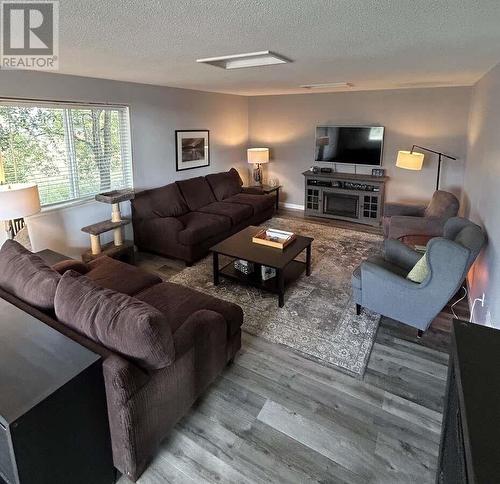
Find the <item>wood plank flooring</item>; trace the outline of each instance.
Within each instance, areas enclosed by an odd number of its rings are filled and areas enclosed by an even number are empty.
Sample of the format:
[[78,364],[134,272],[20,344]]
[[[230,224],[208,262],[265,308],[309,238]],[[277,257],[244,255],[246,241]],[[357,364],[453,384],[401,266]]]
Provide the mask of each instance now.
[[[163,443],[156,457],[138,482],[142,484],[210,482],[217,483],[300,483],[311,482],[336,483],[434,483],[441,426],[441,416],[448,356],[445,348],[451,319],[448,306],[439,316],[425,337],[417,341],[414,331],[386,318],[382,320],[364,379],[358,379],[306,359],[286,348],[247,334],[243,335],[243,347],[235,361],[199,400]],[[458,309],[465,313],[467,309],[463,304]],[[127,482],[123,477],[120,484]]]
[[[382,319],[364,378],[359,379],[309,360],[287,348],[247,334],[243,334],[243,347],[235,360],[198,401],[162,445],[154,460],[138,482],[142,484],[170,483],[303,483],[310,482],[333,483],[431,483],[435,480],[448,356],[449,330],[452,316],[448,305],[437,318],[421,340],[417,340],[415,331],[387,318]],[[461,303],[454,309],[466,319],[468,310],[465,303]],[[127,482],[123,477],[120,484]]]

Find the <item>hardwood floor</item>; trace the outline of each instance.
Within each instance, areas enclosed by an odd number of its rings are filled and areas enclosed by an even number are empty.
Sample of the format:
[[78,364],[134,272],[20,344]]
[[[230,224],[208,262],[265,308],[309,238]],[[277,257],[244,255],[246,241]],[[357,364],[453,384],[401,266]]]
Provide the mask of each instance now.
[[[303,483],[307,482],[340,483],[432,483],[435,479],[448,357],[449,330],[452,316],[448,305],[436,319],[421,340],[416,339],[416,331],[386,318],[382,319],[364,378],[359,379],[309,360],[284,347],[247,334],[243,334],[243,347],[235,360],[199,400],[163,443],[156,457],[138,482],[142,484],[215,482],[220,483]],[[467,318],[467,305],[463,302],[454,308],[463,318]]]
[[382,320],[364,379],[358,379],[306,359],[286,348],[247,334],[243,335],[243,347],[233,363],[178,424],[140,480],[139,484],[195,482],[252,482],[401,483],[432,483],[435,478],[448,355],[445,349],[451,317],[446,309],[436,320],[430,332],[418,341],[410,331],[387,319]]

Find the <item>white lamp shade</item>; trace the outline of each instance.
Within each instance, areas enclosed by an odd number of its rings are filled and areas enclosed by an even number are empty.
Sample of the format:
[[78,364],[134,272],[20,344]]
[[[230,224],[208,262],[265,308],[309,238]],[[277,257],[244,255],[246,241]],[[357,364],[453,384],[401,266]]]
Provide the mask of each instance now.
[[248,163],[252,163],[256,164],[267,163],[269,162],[269,148],[251,148],[247,150],[247,157]]
[[30,216],[40,211],[40,204],[38,188],[36,184],[6,184],[4,185],[0,185],[0,220],[11,220]]
[[398,151],[398,154],[396,162],[396,166],[400,168],[411,170],[421,170],[423,165],[424,158],[424,154],[416,152],[404,151]]

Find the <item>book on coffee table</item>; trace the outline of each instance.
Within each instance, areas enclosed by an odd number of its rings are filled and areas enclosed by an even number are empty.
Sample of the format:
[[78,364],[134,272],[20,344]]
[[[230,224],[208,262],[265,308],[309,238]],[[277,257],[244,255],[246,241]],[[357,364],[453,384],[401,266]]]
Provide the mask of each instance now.
[[257,233],[252,239],[253,242],[258,244],[265,245],[276,248],[283,249],[293,241],[296,237],[294,233],[276,229],[268,228],[269,229],[264,229]]

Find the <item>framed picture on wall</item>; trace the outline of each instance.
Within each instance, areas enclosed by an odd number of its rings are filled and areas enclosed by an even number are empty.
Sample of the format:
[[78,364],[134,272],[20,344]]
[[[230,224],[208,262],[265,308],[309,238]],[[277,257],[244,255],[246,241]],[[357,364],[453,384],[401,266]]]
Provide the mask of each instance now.
[[175,130],[176,140],[176,170],[180,171],[209,166],[210,162],[209,155],[209,130]]

